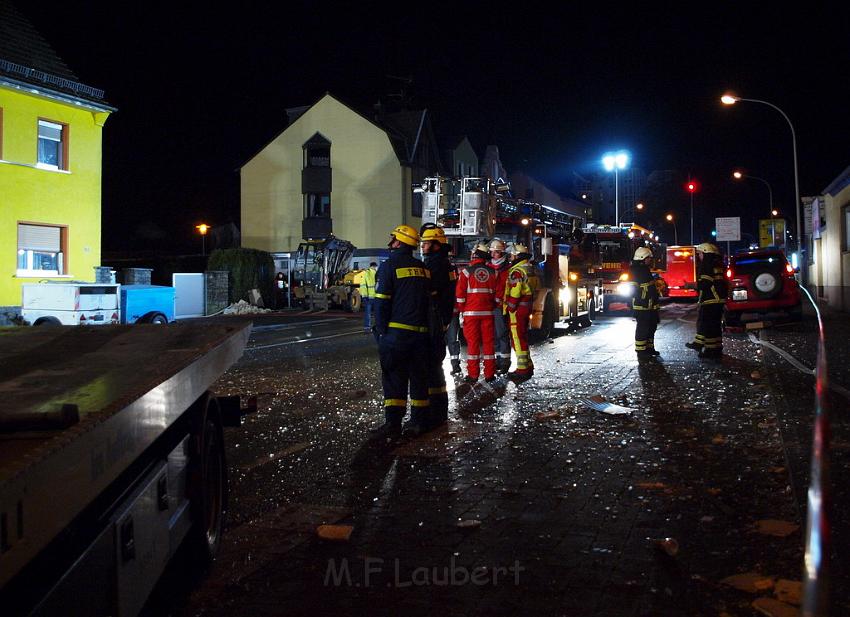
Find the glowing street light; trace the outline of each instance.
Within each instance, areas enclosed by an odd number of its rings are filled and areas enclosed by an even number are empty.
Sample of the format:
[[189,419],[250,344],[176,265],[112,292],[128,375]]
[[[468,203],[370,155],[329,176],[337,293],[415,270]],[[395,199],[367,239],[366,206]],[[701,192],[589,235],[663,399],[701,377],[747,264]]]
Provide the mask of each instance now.
[[207,233],[211,227],[208,225],[203,223],[195,226],[198,231],[202,237],[202,256],[205,255],[205,237]]
[[758,103],[766,105],[772,108],[781,114],[788,124],[791,131],[794,169],[795,190],[796,226],[797,244],[798,252],[801,252],[803,248],[801,244],[802,239],[801,222],[801,205],[798,176],[797,148],[796,143],[796,134],[792,123],[784,111],[772,103],[762,100],[738,97],[727,93],[720,97],[721,102],[726,105],[732,105],[740,101]]
[[666,220],[672,224],[674,228],[674,244],[678,246],[678,240],[677,227],[675,221],[675,220],[672,214],[667,214],[666,216]]
[[615,178],[615,225],[619,226],[619,207],[618,184],[618,171],[627,167],[630,159],[629,153],[625,151],[607,153],[603,155],[602,162],[605,170],[609,172],[613,171]]

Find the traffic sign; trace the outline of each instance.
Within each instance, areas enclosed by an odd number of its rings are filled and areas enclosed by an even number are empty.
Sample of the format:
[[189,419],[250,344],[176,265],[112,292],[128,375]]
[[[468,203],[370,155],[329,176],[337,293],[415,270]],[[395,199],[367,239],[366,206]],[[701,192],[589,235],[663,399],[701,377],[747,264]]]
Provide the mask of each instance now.
[[740,241],[741,237],[740,226],[740,217],[717,217],[715,227],[717,231],[717,241]]

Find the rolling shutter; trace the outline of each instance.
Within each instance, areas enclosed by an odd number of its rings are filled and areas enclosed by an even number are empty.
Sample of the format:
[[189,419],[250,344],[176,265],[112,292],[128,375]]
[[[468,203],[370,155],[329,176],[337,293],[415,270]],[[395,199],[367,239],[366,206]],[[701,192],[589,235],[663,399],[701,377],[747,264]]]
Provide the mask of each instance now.
[[18,249],[51,252],[61,252],[60,227],[36,225],[18,224]]

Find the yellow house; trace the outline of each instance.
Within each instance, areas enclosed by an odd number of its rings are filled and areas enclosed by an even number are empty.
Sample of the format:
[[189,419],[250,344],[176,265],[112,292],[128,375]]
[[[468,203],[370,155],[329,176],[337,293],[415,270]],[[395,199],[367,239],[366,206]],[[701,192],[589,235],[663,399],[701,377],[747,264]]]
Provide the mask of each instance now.
[[21,302],[21,285],[48,279],[94,281],[94,267],[100,265],[101,237],[101,180],[102,130],[107,117],[115,109],[104,102],[102,91],[83,85],[44,40],[7,0],[0,0],[0,325],[16,314]]
[[311,107],[288,110],[290,125],[240,169],[242,245],[275,253],[295,250],[304,238],[323,238],[331,234],[351,242],[360,249],[385,248],[390,230],[402,223],[418,228],[421,223],[421,195],[413,193],[412,184],[440,170],[440,159],[427,111],[410,111],[379,115],[372,120],[327,94]]

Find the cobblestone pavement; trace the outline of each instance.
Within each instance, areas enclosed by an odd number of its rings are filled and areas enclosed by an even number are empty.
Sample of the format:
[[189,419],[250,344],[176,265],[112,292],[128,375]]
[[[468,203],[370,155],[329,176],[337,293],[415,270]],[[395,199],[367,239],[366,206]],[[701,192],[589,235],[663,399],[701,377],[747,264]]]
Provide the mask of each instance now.
[[[452,392],[453,412],[448,427],[417,439],[375,445],[367,443],[367,427],[380,421],[381,399],[375,348],[365,337],[340,337],[332,348],[305,348],[294,361],[283,362],[272,348],[250,352],[218,385],[228,393],[266,392],[260,413],[226,435],[232,483],[231,521],[220,559],[190,595],[178,594],[149,606],[150,614],[197,615],[567,615],[583,616],[716,615],[747,616],[758,614],[752,603],[786,598],[780,579],[801,580],[804,516],[799,470],[808,464],[805,424],[812,414],[811,378],[794,372],[780,356],[743,333],[726,336],[723,362],[700,361],[683,343],[693,338],[694,306],[666,305],[656,342],[663,359],[638,364],[632,349],[634,322],[626,316],[603,318],[590,328],[534,345],[535,378],[518,386],[503,381]],[[634,409],[630,415],[612,416],[589,409],[581,400],[594,395]],[[315,530],[321,523],[352,527],[348,541],[321,540]],[[779,346],[811,335],[809,323],[799,333],[762,334]],[[754,573],[746,592],[721,581],[732,575]],[[837,614],[850,614],[846,585],[834,593]]]

